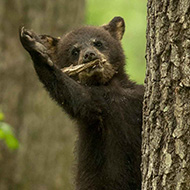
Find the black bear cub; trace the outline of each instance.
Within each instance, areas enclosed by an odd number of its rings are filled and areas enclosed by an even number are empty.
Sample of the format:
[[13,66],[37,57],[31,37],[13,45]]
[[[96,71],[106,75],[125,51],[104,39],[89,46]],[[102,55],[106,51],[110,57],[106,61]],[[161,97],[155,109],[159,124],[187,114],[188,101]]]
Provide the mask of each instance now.
[[44,85],[50,95],[78,124],[79,135],[77,146],[77,159],[76,190],[137,190],[141,189],[141,174],[140,170],[141,154],[141,132],[142,116],[143,86],[136,84],[129,79],[125,72],[125,58],[120,41],[124,33],[125,27],[124,20],[120,17],[115,17],[106,25],[97,27],[93,26],[85,26],[72,31],[61,38],[56,38],[46,35],[38,35],[31,31],[27,30],[23,27],[20,28],[20,39],[23,46],[30,54],[34,64],[34,67],[40,80]]

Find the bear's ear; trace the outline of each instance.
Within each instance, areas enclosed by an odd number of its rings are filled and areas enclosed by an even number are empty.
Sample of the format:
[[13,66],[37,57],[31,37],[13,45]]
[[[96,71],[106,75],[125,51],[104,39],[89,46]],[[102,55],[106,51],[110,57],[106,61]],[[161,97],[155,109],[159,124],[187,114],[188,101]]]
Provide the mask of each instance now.
[[46,46],[47,49],[54,49],[57,45],[61,38],[59,37],[55,38],[57,37],[53,37],[49,35],[40,35],[37,37],[39,37],[44,46]]
[[114,17],[109,23],[109,24],[101,26],[106,30],[110,32],[109,33],[116,39],[119,40],[121,40],[125,31],[125,23],[123,18],[121,17]]

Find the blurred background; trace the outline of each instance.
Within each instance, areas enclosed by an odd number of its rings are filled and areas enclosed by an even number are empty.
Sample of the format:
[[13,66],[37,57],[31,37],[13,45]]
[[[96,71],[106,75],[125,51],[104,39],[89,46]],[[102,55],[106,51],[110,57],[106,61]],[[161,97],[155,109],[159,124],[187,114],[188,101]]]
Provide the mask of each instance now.
[[44,90],[35,73],[29,56],[25,50],[21,47],[18,36],[18,28],[23,23],[27,28],[31,28],[38,33],[43,34],[49,34],[55,36],[60,36],[66,32],[82,24],[95,25],[101,25],[109,22],[115,16],[121,16],[125,19],[126,25],[126,31],[122,43],[126,55],[127,63],[126,70],[131,79],[142,85],[145,74],[145,44],[146,22],[146,0],[79,0],[40,0],[36,1],[26,0],[0,0],[0,190],[69,190],[73,189],[74,163],[74,142],[77,137],[77,129],[75,125],[49,97],[46,91]]

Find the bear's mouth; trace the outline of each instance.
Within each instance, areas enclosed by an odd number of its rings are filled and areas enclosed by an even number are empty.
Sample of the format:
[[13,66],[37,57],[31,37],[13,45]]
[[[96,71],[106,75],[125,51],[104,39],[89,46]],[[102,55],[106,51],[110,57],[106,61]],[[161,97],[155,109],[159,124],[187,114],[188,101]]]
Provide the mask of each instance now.
[[61,68],[62,72],[63,72],[69,75],[69,76],[73,76],[77,75],[82,72],[85,72],[86,74],[93,75],[94,72],[103,72],[104,68],[104,64],[106,63],[106,59],[97,59],[86,63],[84,63],[77,65],[71,65],[68,67],[66,67],[62,69]]
[[[87,67],[84,71],[85,72],[90,74],[88,75],[93,75],[94,72],[103,72],[104,68],[104,64],[107,62],[103,60],[95,60],[92,64],[92,66]],[[89,63],[91,64],[90,62]]]

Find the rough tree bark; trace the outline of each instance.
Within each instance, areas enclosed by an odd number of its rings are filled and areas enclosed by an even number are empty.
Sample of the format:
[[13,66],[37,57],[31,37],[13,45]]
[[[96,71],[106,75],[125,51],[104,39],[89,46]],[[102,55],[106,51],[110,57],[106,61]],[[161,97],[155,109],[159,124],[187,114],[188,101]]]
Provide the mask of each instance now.
[[24,1],[20,0],[15,1],[9,0],[1,0],[0,3],[0,94],[0,107],[6,116],[6,121],[14,127],[16,135],[20,142],[20,148],[16,151],[10,152],[0,141],[0,190],[58,190],[62,189],[67,190],[71,190],[71,178],[72,150],[74,138],[73,131],[71,123],[61,110],[49,97],[38,80],[29,57],[21,46],[18,34],[18,29],[21,24],[25,24],[26,28],[31,28],[37,31],[41,34],[45,33],[55,36],[60,35],[83,22],[84,16],[85,0],[57,0],[53,1],[49,0],[42,0],[34,1],[28,0]]
[[142,157],[142,176],[143,180],[142,187],[143,190],[190,190],[190,5],[189,0],[148,0],[148,13],[147,17],[148,21],[147,32],[147,48],[146,52],[147,68],[145,83],[144,112],[143,134]]

